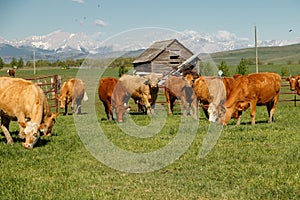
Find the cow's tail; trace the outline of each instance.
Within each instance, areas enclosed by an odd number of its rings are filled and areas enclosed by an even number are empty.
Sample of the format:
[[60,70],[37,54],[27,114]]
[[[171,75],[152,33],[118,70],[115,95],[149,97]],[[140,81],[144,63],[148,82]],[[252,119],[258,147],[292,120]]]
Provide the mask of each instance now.
[[83,102],[84,101],[88,101],[88,97],[86,92],[84,92]]

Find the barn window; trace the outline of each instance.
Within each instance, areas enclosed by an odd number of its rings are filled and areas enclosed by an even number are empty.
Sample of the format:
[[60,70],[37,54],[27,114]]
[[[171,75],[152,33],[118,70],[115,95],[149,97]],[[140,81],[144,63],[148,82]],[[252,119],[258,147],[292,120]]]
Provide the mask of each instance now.
[[170,58],[171,60],[178,59],[179,59],[179,55],[171,55]]

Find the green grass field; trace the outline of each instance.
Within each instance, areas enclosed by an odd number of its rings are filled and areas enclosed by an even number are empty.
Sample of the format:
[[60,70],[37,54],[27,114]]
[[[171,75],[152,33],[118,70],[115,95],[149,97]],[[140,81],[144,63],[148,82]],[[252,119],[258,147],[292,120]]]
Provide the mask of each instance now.
[[[129,135],[122,131],[116,123],[107,121],[102,104],[97,97],[89,94],[94,94],[98,84],[97,74],[100,73],[95,69],[81,70],[81,76],[96,88],[88,88],[89,101],[83,103],[82,110],[84,114],[75,118],[71,115],[58,115],[52,137],[42,137],[37,146],[31,150],[24,149],[17,136],[18,128],[14,121],[10,127],[15,143],[11,145],[6,144],[6,138],[1,134],[0,141],[0,163],[1,167],[0,180],[0,199],[124,199],[300,199],[300,137],[298,129],[300,125],[299,119],[300,105],[295,107],[293,103],[279,103],[275,112],[275,121],[271,124],[267,123],[267,111],[265,107],[257,107],[256,125],[250,125],[249,110],[242,115],[242,122],[241,126],[235,126],[235,121],[231,120],[228,126],[224,127],[216,144],[206,157],[199,159],[199,152],[210,125],[204,117],[203,113],[199,109],[199,123],[198,128],[192,142],[182,156],[163,168],[145,173],[129,173],[112,168],[104,164],[92,156],[79,136],[78,132],[81,128],[74,124],[74,119],[79,119],[89,127],[89,121],[82,121],[90,115],[89,107],[94,97],[97,122],[108,139],[115,145],[127,151],[139,153],[152,152],[158,150],[171,143],[176,137],[181,119],[180,110],[177,109],[173,116],[168,116],[160,132],[149,138],[139,138]],[[52,74],[58,74],[63,76],[63,81],[77,75],[78,69],[63,70],[59,69],[39,69],[36,76]],[[132,119],[139,127],[146,127],[151,124],[151,120],[148,116],[133,114],[126,116],[126,120]],[[32,70],[17,70],[17,77],[33,77]],[[117,76],[117,69],[108,69],[103,76]],[[95,129],[91,128],[86,130],[88,134],[95,135]],[[108,157],[113,162],[118,162],[117,157]],[[1,70],[0,75],[6,75],[5,71]],[[186,130],[185,134],[193,136],[190,132]],[[108,149],[104,149],[104,153],[110,153]],[[115,163],[121,166],[123,163]],[[91,77],[96,77],[97,81]],[[155,121],[155,116],[151,119]]]

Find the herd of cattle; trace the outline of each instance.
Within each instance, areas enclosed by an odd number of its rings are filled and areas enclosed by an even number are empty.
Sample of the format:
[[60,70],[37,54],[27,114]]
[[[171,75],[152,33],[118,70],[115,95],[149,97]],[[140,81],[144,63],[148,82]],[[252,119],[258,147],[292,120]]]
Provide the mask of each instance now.
[[[278,101],[281,83],[281,78],[277,73],[265,72],[263,73],[255,73],[247,75],[236,75],[233,77],[199,76],[194,73],[187,73],[180,77],[174,76],[170,76],[165,82],[165,95],[169,114],[172,114],[175,100],[177,99],[181,100],[182,114],[187,115],[188,111],[193,118],[197,119],[198,107],[199,101],[207,118],[211,121],[226,125],[232,117],[237,118],[237,124],[240,124],[242,112],[246,110],[250,107],[251,124],[255,124],[255,118],[256,106],[266,105],[269,116],[269,122],[272,122],[273,117],[276,105]],[[103,102],[108,120],[113,120],[113,109],[115,111],[118,122],[123,122],[123,116],[128,108],[128,101],[131,97],[140,107],[145,107],[148,115],[152,113],[155,106],[158,90],[158,82],[160,77],[155,74],[150,74],[143,77],[131,75],[124,75],[119,79],[109,77],[100,79],[98,91],[100,100]]]
[[[255,124],[255,118],[256,106],[266,105],[269,116],[269,122],[272,122],[276,105],[278,101],[281,83],[281,78],[278,74],[270,72],[264,72],[245,75],[236,75],[232,77],[200,76],[196,73],[185,73],[181,76],[170,76],[165,81],[165,95],[169,114],[173,113],[174,104],[177,99],[181,101],[182,114],[186,117],[189,113],[194,119],[198,119],[198,103],[202,107],[207,118],[212,122],[216,122],[225,126],[232,117],[237,119],[237,125],[240,124],[242,112],[250,108],[251,124]],[[39,138],[41,133],[46,136],[51,135],[52,128],[59,113],[52,113],[46,97],[43,91],[37,84],[20,78],[0,77],[0,106],[1,128],[6,137],[8,143],[14,143],[8,129],[11,120],[17,121],[20,128],[19,137],[26,140],[22,145],[26,148],[32,148]],[[129,107],[128,103],[131,97],[137,105],[139,110],[149,115],[154,113],[155,105],[159,90],[159,83],[162,77],[154,73],[151,73],[145,76],[129,75],[125,74],[120,79],[109,77],[101,78],[99,82],[98,92],[99,98],[103,103],[108,120],[114,120],[113,110],[115,114],[117,122],[124,122],[123,118]],[[81,113],[81,102],[87,100],[86,89],[86,85],[82,80],[73,78],[63,83],[60,92],[56,97],[60,102],[60,108],[64,109],[64,115],[66,115],[68,110],[68,104],[71,103],[71,107],[74,113]],[[292,76],[286,79],[290,84],[290,90],[296,90],[300,96],[300,75],[296,76]]]

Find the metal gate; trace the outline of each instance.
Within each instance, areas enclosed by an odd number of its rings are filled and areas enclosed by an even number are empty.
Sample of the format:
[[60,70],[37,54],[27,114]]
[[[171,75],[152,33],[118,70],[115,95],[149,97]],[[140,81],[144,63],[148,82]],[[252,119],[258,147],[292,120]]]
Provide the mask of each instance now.
[[41,87],[44,92],[44,93],[47,98],[47,100],[51,110],[52,112],[55,108],[55,113],[58,112],[58,100],[56,97],[56,96],[59,92],[61,85],[61,77],[57,75],[48,75],[50,76],[45,76],[33,78],[26,78],[26,80],[29,80],[34,82],[40,87]]

